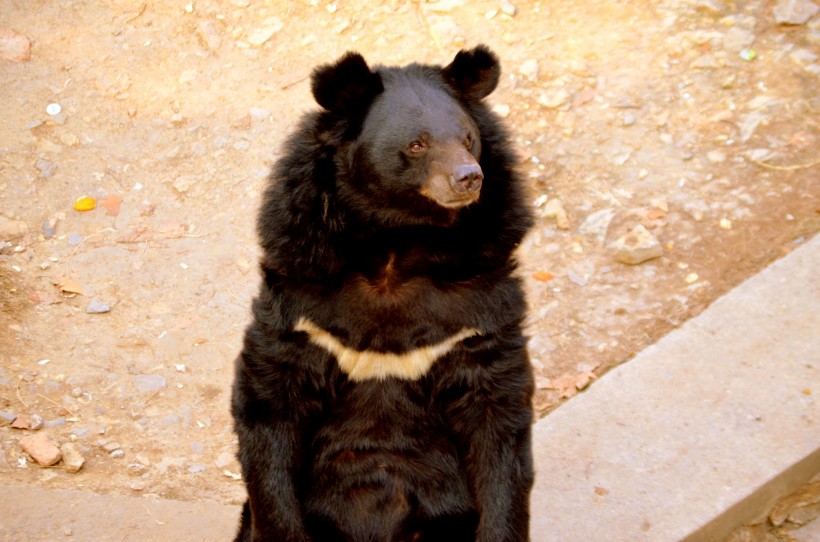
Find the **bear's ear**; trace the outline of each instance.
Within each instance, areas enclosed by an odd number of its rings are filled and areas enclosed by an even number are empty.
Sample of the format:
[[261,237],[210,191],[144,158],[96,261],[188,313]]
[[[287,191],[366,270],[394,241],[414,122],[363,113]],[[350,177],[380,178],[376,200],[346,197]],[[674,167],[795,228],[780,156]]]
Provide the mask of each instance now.
[[500,66],[499,61],[495,54],[485,45],[479,45],[471,50],[463,50],[458,53],[452,63],[445,67],[442,71],[444,77],[448,84],[464,99],[478,101],[489,95],[497,86],[500,76]]
[[380,75],[371,71],[361,54],[349,51],[334,64],[328,64],[317,67],[312,74],[312,93],[318,104],[327,110],[334,113],[362,113],[368,108],[374,98],[384,90]]

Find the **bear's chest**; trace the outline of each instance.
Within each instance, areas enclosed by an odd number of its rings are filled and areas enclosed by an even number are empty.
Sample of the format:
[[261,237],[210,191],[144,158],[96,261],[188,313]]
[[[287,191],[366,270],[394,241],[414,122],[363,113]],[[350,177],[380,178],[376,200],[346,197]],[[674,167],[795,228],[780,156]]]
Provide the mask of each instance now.
[[368,277],[354,276],[334,290],[327,291],[299,316],[293,330],[307,334],[311,343],[322,348],[334,356],[340,368],[350,379],[358,381],[394,377],[405,380],[416,380],[427,374],[432,365],[458,348],[464,340],[483,334],[484,330],[473,316],[481,311],[469,291],[458,287],[436,284],[428,278],[402,279],[395,277]]

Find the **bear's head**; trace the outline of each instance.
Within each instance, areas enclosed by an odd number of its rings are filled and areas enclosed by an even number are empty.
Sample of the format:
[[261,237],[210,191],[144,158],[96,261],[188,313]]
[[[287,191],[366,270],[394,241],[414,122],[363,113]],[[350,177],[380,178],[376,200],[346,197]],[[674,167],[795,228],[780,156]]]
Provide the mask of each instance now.
[[398,226],[414,224],[451,224],[459,211],[479,200],[484,177],[481,165],[482,137],[475,115],[482,99],[491,93],[498,84],[500,69],[496,56],[484,45],[460,52],[447,67],[413,64],[403,67],[380,67],[372,71],[358,53],[348,53],[335,63],[317,68],[312,75],[312,91],[316,100],[336,123],[345,127],[344,141],[335,151],[338,196],[351,210],[385,225]]

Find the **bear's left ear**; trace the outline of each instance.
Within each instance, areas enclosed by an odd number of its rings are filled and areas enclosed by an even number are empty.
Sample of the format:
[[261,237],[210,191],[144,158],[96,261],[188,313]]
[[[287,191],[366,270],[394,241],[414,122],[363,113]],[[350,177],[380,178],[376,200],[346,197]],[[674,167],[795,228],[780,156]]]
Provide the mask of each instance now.
[[359,114],[365,112],[375,98],[384,90],[380,75],[371,71],[364,59],[359,53],[349,52],[335,63],[317,67],[312,74],[312,93],[318,104],[330,112],[341,114]]
[[452,63],[445,67],[442,71],[444,77],[448,84],[464,99],[478,101],[489,95],[497,86],[500,76],[500,66],[499,61],[495,54],[485,45],[479,45],[471,50],[463,50],[458,53]]

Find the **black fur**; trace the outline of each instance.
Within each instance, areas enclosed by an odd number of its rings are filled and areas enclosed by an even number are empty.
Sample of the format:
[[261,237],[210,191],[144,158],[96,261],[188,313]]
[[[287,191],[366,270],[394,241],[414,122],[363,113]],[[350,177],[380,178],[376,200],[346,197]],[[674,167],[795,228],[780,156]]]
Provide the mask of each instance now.
[[[449,67],[414,65],[372,71],[356,53],[314,71],[312,90],[323,110],[308,115],[286,143],[284,156],[275,166],[258,221],[264,278],[236,367],[232,409],[248,496],[236,541],[394,542],[405,541],[527,541],[532,468],[530,442],[532,375],[522,331],[525,303],[512,253],[532,223],[505,130],[480,100],[494,90],[500,73],[496,57],[484,46],[460,53]],[[352,380],[340,367],[333,355],[293,328],[306,317],[353,350],[400,353],[440,342],[469,327],[481,335],[463,339],[417,380],[396,378]],[[484,180],[477,200],[455,200],[477,195],[452,188],[452,164],[478,163]]]

